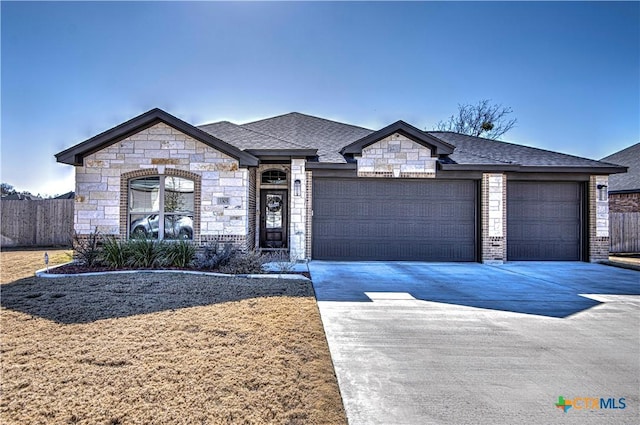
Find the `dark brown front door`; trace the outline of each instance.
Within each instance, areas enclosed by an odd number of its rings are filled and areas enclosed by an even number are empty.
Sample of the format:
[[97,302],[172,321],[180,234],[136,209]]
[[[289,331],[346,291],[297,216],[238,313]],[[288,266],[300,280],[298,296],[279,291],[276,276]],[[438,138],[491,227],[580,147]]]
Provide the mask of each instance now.
[[287,209],[287,190],[270,190],[266,189],[261,191],[261,199],[260,203],[261,207],[260,242],[260,248],[287,248],[287,228],[288,224]]

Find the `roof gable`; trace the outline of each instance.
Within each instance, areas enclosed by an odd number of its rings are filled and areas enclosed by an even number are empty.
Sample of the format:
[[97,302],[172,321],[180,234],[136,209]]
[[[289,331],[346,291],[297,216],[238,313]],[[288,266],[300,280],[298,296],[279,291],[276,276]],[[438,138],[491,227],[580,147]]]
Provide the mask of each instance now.
[[160,109],[155,108],[134,118],[95,136],[55,155],[58,162],[79,166],[83,164],[83,158],[90,154],[94,153],[130,136],[161,122],[201,142],[238,160],[241,166],[254,166],[258,164],[258,159],[252,155],[239,149],[196,127]]
[[424,146],[428,148],[438,156],[452,154],[455,148],[454,146],[439,139],[410,125],[405,122],[400,120],[382,129],[372,133],[342,148],[340,152],[343,155],[358,155],[362,154],[362,150],[366,147],[379,141],[395,133],[399,133]]

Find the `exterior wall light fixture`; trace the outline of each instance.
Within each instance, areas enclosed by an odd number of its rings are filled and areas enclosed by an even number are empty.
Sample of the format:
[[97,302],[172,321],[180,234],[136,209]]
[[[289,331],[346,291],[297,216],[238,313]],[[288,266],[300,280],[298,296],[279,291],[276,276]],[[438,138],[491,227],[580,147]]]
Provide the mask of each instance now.
[[608,186],[604,184],[599,184],[596,186],[597,190],[597,197],[598,201],[607,201],[608,199]]
[[301,196],[301,181],[300,179],[296,179],[294,182],[294,196],[298,197]]

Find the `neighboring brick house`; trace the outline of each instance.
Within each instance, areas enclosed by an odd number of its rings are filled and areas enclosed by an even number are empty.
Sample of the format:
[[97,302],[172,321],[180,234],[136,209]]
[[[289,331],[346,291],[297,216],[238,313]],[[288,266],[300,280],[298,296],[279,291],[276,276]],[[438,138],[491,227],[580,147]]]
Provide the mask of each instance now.
[[499,263],[509,260],[554,260],[597,261],[607,259],[609,246],[607,202],[597,190],[608,185],[608,174],[625,172],[625,167],[519,145],[447,132],[424,132],[401,120],[377,131],[294,112],[241,125],[224,121],[196,127],[156,108],[56,155],[57,161],[76,166],[75,230],[84,235],[97,228],[103,233],[125,238],[137,233],[151,238],[192,239],[200,245],[212,241],[231,242],[250,249],[287,250],[294,259],[464,261]]
[[611,251],[616,253],[629,252],[640,252],[640,142],[602,159],[601,161],[628,167],[627,173],[610,176],[608,188],[609,210],[612,215],[611,228]]
[[640,142],[636,144],[601,159],[601,161],[628,167],[627,173],[622,174],[612,175],[609,180],[608,190],[609,194],[609,208],[610,212],[640,212]]

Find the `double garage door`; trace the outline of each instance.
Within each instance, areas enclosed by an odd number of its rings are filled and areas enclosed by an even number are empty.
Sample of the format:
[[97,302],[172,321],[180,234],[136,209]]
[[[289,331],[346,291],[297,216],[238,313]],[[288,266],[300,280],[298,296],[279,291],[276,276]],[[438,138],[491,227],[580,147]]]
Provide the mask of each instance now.
[[313,257],[317,259],[350,260],[476,261],[476,182],[469,180],[450,180],[332,179],[316,178],[313,184]]
[[[477,261],[478,192],[476,180],[416,180],[315,178],[313,188],[313,258],[328,260]],[[581,235],[581,184],[572,182],[508,182],[507,234],[508,260],[579,260]]]

